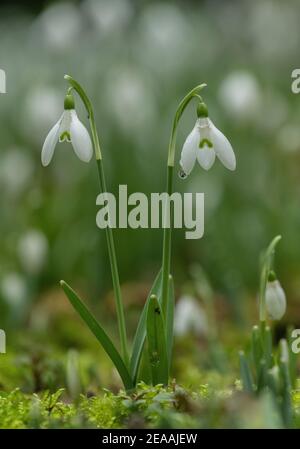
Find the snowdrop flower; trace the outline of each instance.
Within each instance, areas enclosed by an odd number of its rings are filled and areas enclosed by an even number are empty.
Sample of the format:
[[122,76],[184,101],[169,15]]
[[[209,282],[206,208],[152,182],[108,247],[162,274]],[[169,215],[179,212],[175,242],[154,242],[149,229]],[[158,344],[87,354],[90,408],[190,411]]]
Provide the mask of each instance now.
[[57,143],[65,141],[72,143],[75,152],[79,159],[85,162],[90,162],[93,153],[92,144],[88,131],[80,121],[74,108],[74,100],[71,94],[65,96],[64,111],[59,121],[55,124],[46,137],[42,150],[41,158],[43,166],[47,166],[51,162],[54,152]]
[[45,9],[43,13],[39,16],[35,25],[33,28],[33,37],[38,37],[42,36],[47,46],[57,51],[65,52],[73,46],[74,42],[80,40],[82,29],[82,17],[78,7],[70,2],[57,2]]
[[27,293],[27,287],[26,282],[24,277],[17,273],[12,272],[6,275],[2,280],[0,288],[1,292],[6,303],[13,307],[21,307],[24,303],[26,299]]
[[266,290],[266,307],[269,314],[270,318],[274,320],[278,320],[282,318],[285,313],[286,309],[286,296],[284,291],[281,286],[280,282],[276,278],[275,272],[270,272],[268,280]]
[[220,101],[225,109],[234,119],[239,121],[252,119],[258,116],[262,101],[260,88],[256,79],[252,73],[245,71],[235,71],[228,75],[221,84],[219,91],[219,95]]
[[183,336],[189,334],[190,332],[200,336],[206,335],[208,330],[207,318],[205,313],[201,306],[197,302],[193,297],[189,296],[184,296],[179,299],[176,305],[175,311],[174,322],[174,331],[175,335],[179,336]]
[[181,153],[180,166],[181,166],[180,177],[184,179],[190,174],[195,164],[196,160],[205,170],[209,170],[214,163],[216,155],[227,169],[231,170],[235,170],[236,166],[236,159],[231,145],[228,140],[221,131],[219,131],[208,117],[208,111],[205,103],[199,103],[197,111],[198,118],[192,131],[188,136],[185,142]]
[[113,0],[115,1],[107,0],[86,0],[82,5],[86,12],[90,17],[91,19],[103,34],[114,34],[123,30],[125,26],[129,23],[133,15],[133,6],[129,0]]
[[[0,179],[0,185],[2,188],[2,183],[6,193],[14,195],[15,194],[22,194],[26,188],[30,184],[34,171],[34,165],[32,159],[29,154],[26,148],[11,147],[13,148],[8,148],[6,152],[1,154]],[[22,167],[22,170],[19,170],[17,177],[16,174],[16,167]]]
[[37,274],[43,267],[45,263],[47,257],[48,249],[48,243],[47,239],[44,234],[40,231],[35,229],[31,229],[26,232],[21,238],[18,244],[18,255],[22,265],[24,269],[27,273],[33,274]]

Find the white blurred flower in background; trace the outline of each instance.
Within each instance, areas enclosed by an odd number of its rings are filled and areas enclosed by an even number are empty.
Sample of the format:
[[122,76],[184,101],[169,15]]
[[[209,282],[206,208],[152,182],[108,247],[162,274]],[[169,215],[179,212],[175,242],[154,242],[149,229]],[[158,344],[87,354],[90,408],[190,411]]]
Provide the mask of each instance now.
[[74,46],[78,41],[82,28],[82,17],[79,8],[70,2],[56,2],[45,9],[39,17],[38,17],[36,25],[37,27],[34,31],[38,40],[43,37],[47,46],[57,51],[62,52]]
[[286,312],[286,296],[284,291],[279,281],[275,278],[268,281],[266,288],[266,307],[269,315],[272,320],[280,320]]
[[176,304],[175,310],[174,321],[174,331],[175,335],[179,336],[183,336],[192,333],[198,336],[203,336],[207,335],[208,329],[207,317],[205,312],[196,299],[190,296],[186,295],[181,297]]
[[28,150],[24,148],[11,148],[6,151],[1,157],[0,172],[0,184],[5,191],[10,194],[17,194],[24,191],[24,190],[29,183],[31,181],[34,169],[34,165],[32,159],[29,154]]
[[283,56],[291,54],[291,52],[298,52],[299,32],[299,18],[295,11],[296,3],[290,2],[276,2],[272,0],[265,0],[253,2],[255,6],[249,10],[249,14],[247,20],[253,44],[256,54],[260,56],[261,61],[265,64],[276,62],[280,67]]
[[153,97],[151,94],[151,89],[147,89],[147,80],[138,71],[128,67],[117,67],[107,74],[107,79],[106,100],[112,111],[115,118],[124,132],[137,134],[145,129],[154,118],[156,108]]
[[27,295],[27,286],[24,277],[17,273],[13,272],[4,276],[1,282],[1,293],[4,299],[9,306],[14,307],[19,307],[23,305]]
[[92,20],[100,31],[105,34],[118,32],[125,26],[129,23],[133,15],[133,11],[132,4],[127,0],[86,0],[82,5],[83,10],[87,13]]
[[61,113],[63,102],[61,93],[56,88],[38,85],[29,90],[25,98],[23,113],[24,132],[29,132],[30,129],[30,135],[31,139],[34,138],[35,143],[40,143],[41,138],[49,126],[49,122],[54,122]]
[[229,74],[222,82],[219,89],[219,98],[221,103],[228,114],[229,114],[237,120],[246,120],[254,117],[259,114],[259,111],[261,103],[261,95],[259,86],[257,80],[250,72],[244,71],[237,71]]
[[186,17],[178,7],[169,3],[154,3],[145,7],[140,18],[139,29],[143,45],[139,46],[143,53],[141,57],[146,58],[148,63],[150,60],[153,69],[161,71],[164,73],[179,67],[184,68],[184,59],[189,58],[191,45],[193,44],[192,34],[192,30]]
[[30,229],[21,237],[18,243],[17,249],[19,258],[24,271],[30,274],[36,274],[40,272],[44,266],[47,258],[48,252],[48,242],[46,236],[40,231],[36,229]]

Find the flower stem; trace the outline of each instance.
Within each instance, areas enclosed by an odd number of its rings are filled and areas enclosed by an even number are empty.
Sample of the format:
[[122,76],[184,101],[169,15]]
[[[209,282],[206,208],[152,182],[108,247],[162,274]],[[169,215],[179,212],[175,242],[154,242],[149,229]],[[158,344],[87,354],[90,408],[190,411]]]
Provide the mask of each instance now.
[[[115,297],[119,332],[121,344],[121,349],[124,362],[128,367],[129,359],[127,345],[127,339],[125,319],[120,285],[118,268],[115,247],[113,235],[111,227],[106,227],[106,236],[111,270],[113,286]],[[86,108],[88,115],[91,131],[99,179],[100,186],[102,193],[107,191],[101,151],[94,115],[92,104],[85,92],[78,82],[68,75],[64,77],[77,92]]]
[[[170,197],[173,191],[173,178],[175,158],[176,140],[178,124],[185,109],[191,100],[195,97],[199,99],[198,93],[207,85],[205,84],[201,84],[192,89],[182,100],[179,104],[174,117],[171,135],[170,138],[168,151],[167,172],[167,186],[168,200],[166,201],[170,202]],[[165,211],[170,210],[170,227],[164,227],[162,260],[162,310],[164,315],[166,314],[169,294],[169,282],[170,268],[171,252],[172,222],[173,210],[169,202],[169,207],[166,206]]]
[[[164,229],[163,240],[162,268],[162,311],[164,316],[166,316],[167,308],[167,304],[169,292],[169,276],[170,272],[171,250],[171,244],[172,230],[171,226],[172,222],[173,210],[170,206],[170,226]],[[167,166],[167,192],[169,196],[172,194],[173,186],[173,178],[174,166]],[[166,207],[166,212],[168,209]]]
[[[124,361],[127,367],[129,363],[128,351],[127,346],[127,339],[126,328],[123,305],[120,286],[119,275],[114,242],[112,230],[110,227],[106,227],[106,235],[110,261],[112,277],[113,286],[116,300],[116,305],[118,321],[118,325],[121,343],[121,348]],[[102,159],[97,159],[97,166],[100,185],[102,192],[106,192],[107,191],[104,172]]]
[[276,246],[281,239],[280,234],[272,240],[267,249],[264,255],[262,262],[260,282],[259,297],[259,319],[263,326],[266,319],[266,298],[265,300],[266,291],[268,276],[272,266],[272,261]]

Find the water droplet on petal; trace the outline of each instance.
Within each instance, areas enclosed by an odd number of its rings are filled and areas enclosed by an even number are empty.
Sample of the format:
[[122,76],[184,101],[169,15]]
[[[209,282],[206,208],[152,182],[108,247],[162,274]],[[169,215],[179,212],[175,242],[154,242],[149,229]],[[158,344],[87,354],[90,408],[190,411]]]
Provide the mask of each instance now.
[[179,178],[182,179],[186,179],[187,177],[187,175],[181,168],[178,173]]

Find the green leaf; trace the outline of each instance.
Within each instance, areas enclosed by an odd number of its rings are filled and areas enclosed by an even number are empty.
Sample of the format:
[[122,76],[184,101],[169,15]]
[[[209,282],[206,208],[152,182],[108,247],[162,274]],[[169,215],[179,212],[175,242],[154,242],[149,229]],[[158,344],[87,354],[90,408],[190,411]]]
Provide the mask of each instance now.
[[102,346],[114,364],[119,373],[124,385],[127,390],[133,388],[133,383],[128,371],[119,353],[115,347],[111,340],[100,325],[87,308],[82,301],[75,292],[68,284],[61,280],[60,284],[68,298],[71,304],[81,317],[91,331],[95,336]]
[[254,389],[253,388],[253,380],[251,372],[249,366],[248,361],[243,351],[240,351],[239,355],[240,361],[240,368],[241,378],[243,385],[244,390],[249,393],[253,393]]
[[286,339],[280,339],[280,353],[279,366],[282,382],[282,411],[285,424],[288,428],[292,425],[293,416],[292,395],[291,394],[292,387],[290,374],[289,367],[289,351],[288,344]]
[[263,357],[260,361],[260,364],[257,377],[257,392],[261,392],[267,385],[267,364],[265,359]]
[[268,326],[265,327],[264,344],[264,352],[267,365],[267,368],[271,368],[273,364],[273,344],[271,328]]
[[173,341],[174,314],[175,297],[174,292],[174,285],[173,278],[170,274],[169,278],[169,282],[168,297],[166,317],[164,317],[166,325],[166,343],[167,347],[168,363],[169,369],[170,371],[172,357]]
[[152,381],[153,385],[162,384],[167,385],[168,381],[168,361],[166,343],[166,335],[163,315],[157,296],[153,295],[150,297],[147,314],[147,332],[148,352],[152,377]]
[[146,330],[147,314],[148,306],[151,295],[155,294],[157,297],[161,297],[161,290],[162,272],[161,269],[156,277],[147,299],[142,312],[140,318],[134,339],[132,353],[130,363],[130,373],[133,380],[134,384],[136,383],[141,356],[146,336]]
[[273,393],[275,397],[278,397],[279,396],[280,388],[280,373],[278,365],[274,365],[271,369],[268,370],[267,377],[267,382],[268,386]]
[[253,363],[254,363],[256,375],[256,379],[257,379],[259,371],[260,371],[260,364],[263,354],[262,343],[261,338],[260,331],[258,326],[253,326],[252,333],[251,347]]
[[287,330],[288,341],[289,353],[289,360],[291,380],[292,386],[295,390],[296,387],[297,377],[297,362],[298,356],[294,351],[293,353],[292,347],[294,332],[293,334],[294,328],[294,326],[290,325]]

